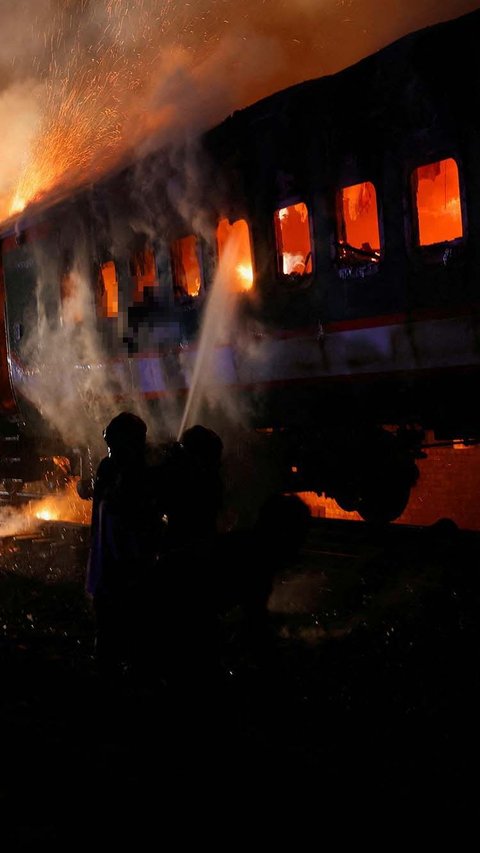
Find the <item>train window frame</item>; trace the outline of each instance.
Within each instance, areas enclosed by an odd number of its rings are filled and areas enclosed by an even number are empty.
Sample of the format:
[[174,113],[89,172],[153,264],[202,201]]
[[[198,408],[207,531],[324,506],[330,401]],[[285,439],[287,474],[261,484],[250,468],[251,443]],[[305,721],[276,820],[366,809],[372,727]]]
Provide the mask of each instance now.
[[[406,194],[408,201],[408,215],[406,219],[406,237],[408,253],[416,266],[429,265],[447,265],[463,254],[466,245],[468,234],[468,224],[466,198],[465,194],[466,189],[462,159],[457,152],[451,149],[438,151],[429,151],[421,158],[417,157],[406,166],[406,177],[407,187]],[[459,194],[462,229],[462,235],[451,240],[444,240],[437,243],[421,245],[420,240],[420,233],[414,181],[414,175],[417,169],[450,159],[454,160],[458,174]]]
[[[184,307],[188,308],[200,303],[205,293],[206,284],[205,281],[205,252],[204,243],[200,235],[193,232],[189,232],[180,235],[171,240],[169,244],[169,248],[172,291],[174,304],[178,307]],[[180,285],[177,279],[177,266],[178,262],[175,257],[174,246],[182,241],[191,237],[195,237],[195,250],[200,276],[200,282],[197,294],[191,294]]]
[[[303,289],[310,286],[314,278],[316,267],[316,254],[314,224],[314,216],[313,212],[314,208],[313,199],[306,195],[294,195],[296,196],[279,199],[271,213],[271,219],[273,235],[273,244],[275,256],[275,267],[276,279],[279,284],[296,290]],[[280,247],[278,239],[278,229],[276,215],[280,210],[294,206],[304,204],[307,210],[309,230],[310,249],[311,271],[303,273],[284,273],[282,268],[283,254],[279,251]]]
[[[380,181],[375,179],[371,174],[359,176],[355,175],[336,186],[333,192],[334,236],[332,251],[332,259],[339,279],[363,279],[378,273],[385,256],[385,243],[384,236],[382,198],[380,191]],[[343,262],[339,255],[339,248],[341,244],[341,223],[344,223],[342,191],[343,191],[363,184],[370,184],[374,190],[379,242],[378,260],[372,260],[366,257],[363,263],[360,256],[357,263],[349,263],[347,259]],[[362,250],[358,250],[359,256]],[[377,253],[373,248],[372,252]],[[355,247],[351,247],[355,252]]]

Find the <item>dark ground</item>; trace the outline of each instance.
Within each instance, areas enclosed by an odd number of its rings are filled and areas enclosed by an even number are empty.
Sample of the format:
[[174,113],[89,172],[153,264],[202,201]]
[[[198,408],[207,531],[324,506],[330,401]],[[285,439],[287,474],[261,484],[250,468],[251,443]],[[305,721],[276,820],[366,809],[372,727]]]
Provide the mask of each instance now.
[[[175,691],[165,686],[154,673],[140,684],[128,678],[109,686],[97,676],[93,661],[93,619],[83,588],[88,531],[71,526],[53,528],[42,537],[0,541],[1,795],[3,850],[60,846],[66,850],[135,839],[155,833],[160,837],[174,825],[177,835],[196,828],[196,808],[217,828],[229,814],[225,845],[256,808],[265,818],[269,797],[273,798],[276,829],[284,812],[292,813],[294,799],[312,802],[320,817],[331,806],[366,800],[370,817],[384,800],[394,805],[406,798],[419,805],[429,794],[452,808],[465,806],[477,768],[479,715],[479,535],[432,528],[421,529],[394,527],[379,532],[362,523],[317,521],[297,563],[277,579],[270,605],[272,640],[267,654],[259,655],[241,643],[241,616],[235,609],[224,619],[221,679],[213,684],[187,669]],[[181,602],[178,608],[178,632],[183,632]]]

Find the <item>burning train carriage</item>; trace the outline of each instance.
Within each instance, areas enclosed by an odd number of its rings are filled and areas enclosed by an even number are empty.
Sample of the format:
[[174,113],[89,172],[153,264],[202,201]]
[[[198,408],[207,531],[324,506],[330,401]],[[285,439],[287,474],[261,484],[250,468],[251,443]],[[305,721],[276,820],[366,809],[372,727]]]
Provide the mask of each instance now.
[[[28,214],[7,228],[1,244],[8,323],[0,342],[3,422],[4,445],[28,448],[28,452],[5,453],[0,477],[17,482],[27,478],[26,464],[73,452],[57,442],[36,408],[26,404],[28,372],[22,360],[22,332],[35,303],[40,254],[53,260],[55,287],[47,292],[52,304],[42,314],[66,318],[71,260],[79,231],[88,250],[96,318],[114,375],[122,376],[120,397],[141,396],[154,406],[170,397],[184,398],[197,352],[195,343],[217,264],[229,256],[228,287],[238,294],[241,335],[236,328],[215,347],[214,380],[254,401],[251,425],[279,443],[279,454],[289,474],[284,486],[325,492],[366,518],[394,519],[402,512],[417,474],[416,463],[425,429],[442,438],[477,439],[480,432],[475,399],[480,367],[478,275],[480,248],[479,115],[471,105],[480,83],[474,48],[480,29],[480,12],[413,34],[339,74],[294,86],[231,116],[202,139],[196,161],[194,193],[191,161],[182,178],[163,152],[52,207]],[[72,331],[84,318],[71,316]]]

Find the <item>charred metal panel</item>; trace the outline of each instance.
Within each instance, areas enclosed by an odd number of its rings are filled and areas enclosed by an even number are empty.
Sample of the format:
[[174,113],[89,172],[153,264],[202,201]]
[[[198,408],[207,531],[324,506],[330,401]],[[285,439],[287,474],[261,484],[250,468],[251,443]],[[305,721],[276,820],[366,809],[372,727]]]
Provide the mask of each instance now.
[[5,299],[5,289],[2,260],[0,257],[0,414],[3,416],[8,416],[16,413],[17,407],[12,388],[9,363],[7,325]]

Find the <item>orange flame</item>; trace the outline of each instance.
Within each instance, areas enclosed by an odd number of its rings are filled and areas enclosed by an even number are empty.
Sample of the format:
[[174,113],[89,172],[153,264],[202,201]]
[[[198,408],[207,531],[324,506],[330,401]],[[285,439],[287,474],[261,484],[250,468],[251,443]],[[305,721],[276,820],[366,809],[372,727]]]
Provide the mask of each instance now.
[[54,521],[63,521],[89,525],[91,517],[91,506],[90,502],[84,500],[79,497],[76,488],[77,478],[71,478],[68,482],[64,491],[57,495],[52,495],[32,504],[28,507],[29,513],[32,517],[39,520]]
[[77,478],[71,478],[63,491],[59,494],[49,496],[20,507],[5,507],[0,510],[0,538],[8,536],[14,536],[22,534],[28,534],[36,530],[45,521],[61,521],[87,525],[91,522],[91,503],[80,498],[76,490]]
[[216,234],[217,240],[218,254],[221,258],[228,243],[234,257],[233,280],[232,285],[236,292],[248,291],[252,288],[254,280],[253,262],[249,228],[245,219],[238,219],[231,223],[228,219],[221,219],[218,224]]
[[[85,47],[85,30],[90,26],[98,28],[102,13],[81,3],[76,15],[72,13],[71,4],[61,5],[45,37],[45,43],[50,42],[50,62],[44,85],[43,116],[39,130],[30,149],[27,163],[19,179],[9,206],[10,215],[20,212],[30,203],[37,201],[62,182],[74,186],[96,177],[118,160],[128,111],[137,96],[147,96],[152,74],[158,66],[155,62],[166,45],[160,39],[171,0],[156,0],[146,4],[143,0],[106,0],[103,12],[104,28],[97,40]],[[155,32],[151,25],[152,9],[155,13]],[[82,15],[83,29],[79,29],[78,15]],[[140,104],[140,111],[146,112],[145,104]]]

